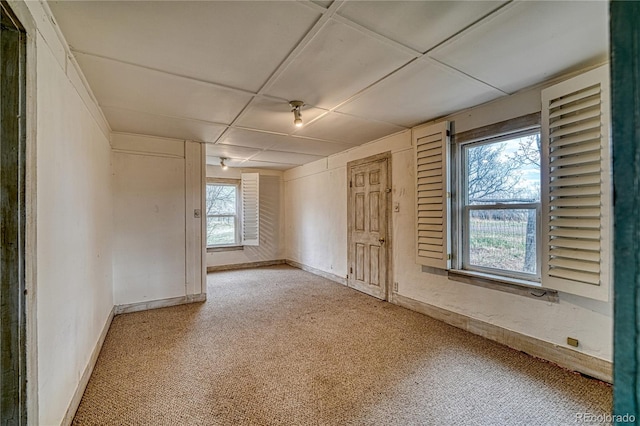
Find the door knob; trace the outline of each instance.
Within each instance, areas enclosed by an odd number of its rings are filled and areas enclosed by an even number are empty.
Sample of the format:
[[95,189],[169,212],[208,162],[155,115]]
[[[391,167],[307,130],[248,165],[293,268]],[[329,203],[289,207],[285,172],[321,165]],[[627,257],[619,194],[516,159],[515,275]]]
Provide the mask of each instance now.
[[378,240],[381,244],[385,242],[386,241],[385,238],[379,238],[379,240]]

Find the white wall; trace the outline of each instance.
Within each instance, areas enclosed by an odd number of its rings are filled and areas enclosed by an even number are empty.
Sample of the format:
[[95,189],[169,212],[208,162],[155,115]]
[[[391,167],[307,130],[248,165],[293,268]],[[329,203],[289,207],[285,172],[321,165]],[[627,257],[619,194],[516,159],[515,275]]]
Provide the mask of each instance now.
[[[403,296],[458,313],[555,344],[566,346],[566,338],[570,336],[580,340],[580,351],[608,361],[612,361],[612,302],[606,303],[561,293],[559,303],[552,303],[449,280],[444,276],[424,272],[415,262],[414,220],[415,184],[411,133],[407,132],[390,137],[284,172],[286,217],[285,240],[287,258],[318,269],[343,277],[347,274],[347,193],[346,162],[387,151],[392,151],[392,201],[400,204],[400,211],[392,213],[393,261],[394,281],[398,283],[398,293]],[[540,89],[536,88],[469,110],[450,116],[458,132],[540,111]]]
[[206,261],[209,267],[284,259],[284,249],[283,206],[284,202],[282,172],[269,170],[228,168],[227,170],[223,170],[218,166],[207,165],[207,178],[241,179],[241,172],[258,172],[260,176],[259,190],[260,204],[260,235],[259,246],[246,246],[241,250],[207,252]]
[[202,151],[200,144],[176,140],[114,133],[112,137],[114,242],[113,246],[114,302],[117,306],[185,296],[204,292],[202,284],[202,260],[203,254],[200,236],[202,232],[202,218],[196,218],[192,209],[193,205],[201,202],[198,195],[202,193],[203,175],[201,171]]
[[113,307],[112,284],[112,234],[110,149],[107,124],[102,119],[72,64],[68,62],[63,45],[56,35],[39,2],[27,2],[39,31],[29,35],[36,38],[37,102],[37,133],[36,137],[37,163],[36,175],[37,309],[37,363],[39,410],[37,417],[29,418],[34,424],[51,425],[60,424],[67,409]]

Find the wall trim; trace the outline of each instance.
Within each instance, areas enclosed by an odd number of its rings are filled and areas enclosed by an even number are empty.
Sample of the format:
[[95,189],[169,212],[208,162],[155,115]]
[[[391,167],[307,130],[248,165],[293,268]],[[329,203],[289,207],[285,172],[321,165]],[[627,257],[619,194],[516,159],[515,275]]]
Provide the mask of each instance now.
[[318,269],[289,259],[284,262],[288,265],[311,273],[346,286],[347,282],[346,278],[327,272]]
[[276,259],[278,260],[273,260],[252,262],[232,264],[209,266],[207,268],[207,272],[215,272],[232,270],[254,268],[258,267],[271,266],[284,264],[287,262],[283,259]]
[[115,315],[115,311],[116,307],[114,306],[111,310],[101,332],[97,342],[92,352],[88,362],[79,381],[73,396],[71,400],[61,423],[61,425],[67,426],[71,425],[89,381],[97,361],[108,331]]
[[184,296],[148,301],[117,305],[114,307],[115,315],[155,309],[179,305],[206,301],[206,293],[201,293],[199,294],[191,294]]
[[612,362],[529,336],[451,311],[422,302],[397,294],[393,294],[391,302],[397,305],[423,314],[456,327],[531,355],[554,363],[564,368],[582,373],[608,383],[613,383],[613,367]]

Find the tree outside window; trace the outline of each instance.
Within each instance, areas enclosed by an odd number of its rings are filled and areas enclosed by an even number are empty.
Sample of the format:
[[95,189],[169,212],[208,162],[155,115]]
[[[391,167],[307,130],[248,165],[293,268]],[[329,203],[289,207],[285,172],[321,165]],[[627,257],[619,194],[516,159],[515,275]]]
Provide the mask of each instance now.
[[215,246],[234,245],[239,244],[238,229],[239,223],[238,204],[238,192],[239,183],[209,183],[206,187],[207,238],[207,247]]
[[540,133],[537,132],[494,140],[486,140],[467,144],[463,146],[464,187],[462,200],[463,214],[463,268],[519,276],[538,275],[537,240],[540,203]]

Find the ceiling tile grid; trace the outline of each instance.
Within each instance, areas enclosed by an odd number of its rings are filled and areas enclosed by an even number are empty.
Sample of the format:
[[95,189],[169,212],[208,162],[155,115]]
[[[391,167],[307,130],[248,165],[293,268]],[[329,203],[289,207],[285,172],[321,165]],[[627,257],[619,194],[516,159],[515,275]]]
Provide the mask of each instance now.
[[[113,130],[124,132],[208,142],[207,162],[230,157],[230,166],[287,169],[400,131],[417,124],[495,99],[577,68],[601,62],[608,55],[607,2],[485,1],[346,1],[314,0],[306,1],[119,1],[54,1],[49,4]],[[304,100],[302,129],[294,127],[290,100]]]

